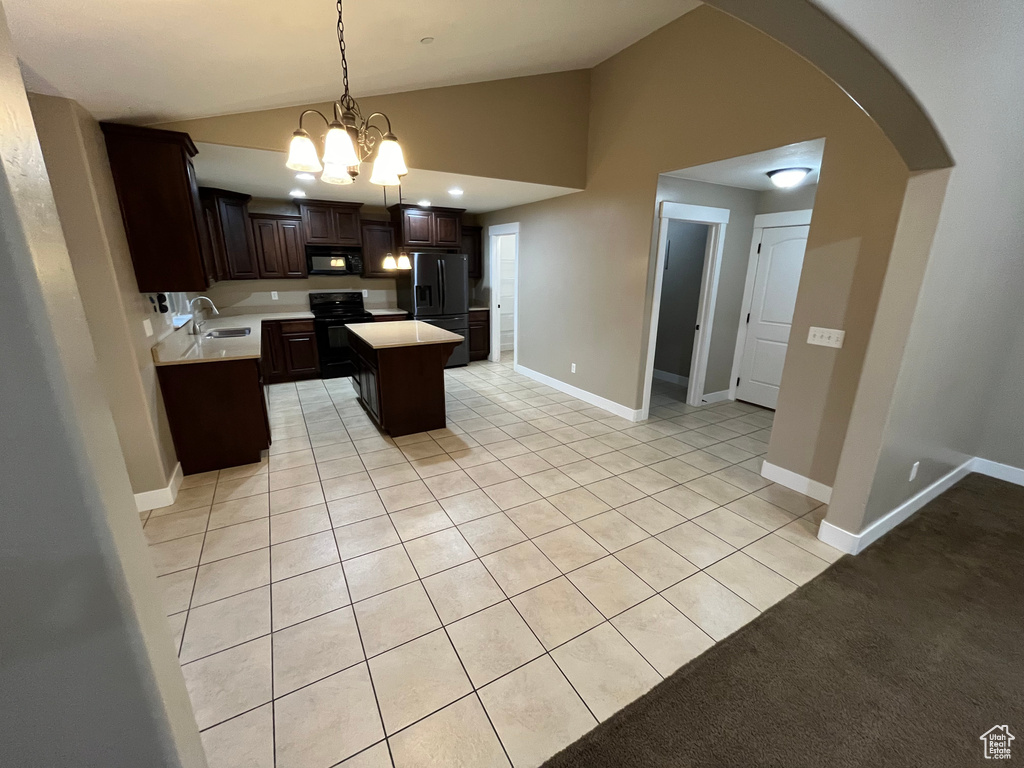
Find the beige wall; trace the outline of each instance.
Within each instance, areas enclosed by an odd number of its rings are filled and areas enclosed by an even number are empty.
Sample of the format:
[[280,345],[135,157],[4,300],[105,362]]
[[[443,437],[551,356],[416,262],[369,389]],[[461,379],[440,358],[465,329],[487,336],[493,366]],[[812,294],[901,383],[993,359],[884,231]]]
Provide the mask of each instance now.
[[3,612],[2,662],[0,666],[0,766],[158,766],[162,768],[205,768],[206,761],[144,539],[106,393],[98,373],[93,343],[4,15],[0,7],[0,271],[0,456],[0,589]]
[[[627,406],[638,409],[649,313],[653,219],[659,173],[824,136],[827,141],[793,327],[793,339],[805,338],[810,324],[846,329],[845,348],[833,350],[796,343],[789,347],[769,461],[829,485],[833,480],[908,173],[905,165],[874,123],[838,87],[803,60],[760,33],[706,6],[687,14],[592,70],[588,184],[585,192],[487,215],[486,224],[521,221],[520,363]],[[570,350],[578,364],[576,377],[567,375]]]
[[[336,277],[330,276],[314,276],[306,279],[256,280],[236,280],[219,282],[210,287],[206,293],[214,302],[220,311],[226,314],[241,314],[246,312],[263,311],[279,312],[296,310],[309,311],[308,297],[309,291],[364,290],[369,294],[363,298],[365,308],[397,308],[395,280],[383,278],[365,279],[355,276]],[[278,301],[271,298],[271,291],[278,291]]]
[[[589,70],[572,71],[369,97],[358,100],[365,115],[378,110],[386,113],[403,148],[408,166],[415,168],[576,188],[586,185]],[[189,132],[194,141],[285,151],[303,106],[162,124],[158,127]],[[303,124],[313,136],[322,134],[323,122],[314,115]],[[330,115],[330,104],[307,105]]]
[[[990,3],[973,6],[967,16],[960,2],[940,0],[924,5],[900,3],[900,14],[877,14],[867,8],[834,0],[821,0],[823,5],[885,58],[927,109],[958,163],[951,171],[937,227],[924,244],[929,256],[923,276],[911,275],[898,287],[911,300],[920,293],[879,448],[880,460],[867,503],[850,509],[839,526],[857,533],[974,455],[1024,469],[1024,429],[1022,345],[1024,274],[1021,245],[1024,241],[1024,98],[1019,75],[1024,69],[1024,28],[1020,3]],[[912,462],[922,461],[916,481],[908,481]]]
[[[93,338],[101,376],[134,491],[138,493],[166,487],[177,461],[150,352],[151,345],[173,330],[169,316],[155,313],[147,297],[138,292],[103,140],[98,124],[75,101],[31,94],[30,102],[79,291]],[[142,324],[149,319],[155,334],[148,338]]]

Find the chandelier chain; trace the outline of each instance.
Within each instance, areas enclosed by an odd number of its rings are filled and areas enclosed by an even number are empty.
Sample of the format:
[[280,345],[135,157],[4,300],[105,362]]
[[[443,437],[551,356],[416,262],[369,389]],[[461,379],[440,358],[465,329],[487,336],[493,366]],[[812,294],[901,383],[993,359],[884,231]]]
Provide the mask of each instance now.
[[346,53],[346,45],[344,35],[344,28],[342,0],[337,0],[336,4],[338,16],[337,29],[337,33],[341,58],[343,77],[344,94],[342,99],[343,105],[350,99],[348,68]]

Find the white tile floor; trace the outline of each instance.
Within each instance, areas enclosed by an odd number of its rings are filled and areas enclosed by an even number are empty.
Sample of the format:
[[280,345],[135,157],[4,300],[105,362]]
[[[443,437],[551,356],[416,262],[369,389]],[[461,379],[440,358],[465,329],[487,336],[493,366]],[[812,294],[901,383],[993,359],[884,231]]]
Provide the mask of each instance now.
[[272,448],[263,463],[186,478],[175,505],[142,515],[211,768],[375,768],[379,766],[535,766],[827,567],[841,555],[815,538],[823,506],[761,478],[757,472],[771,432],[772,412],[730,402],[696,409],[678,402],[679,390],[658,383],[650,421],[637,426],[512,372],[510,363],[477,363],[447,374],[449,429],[393,440],[379,433],[357,404],[348,379],[273,386],[271,393]]

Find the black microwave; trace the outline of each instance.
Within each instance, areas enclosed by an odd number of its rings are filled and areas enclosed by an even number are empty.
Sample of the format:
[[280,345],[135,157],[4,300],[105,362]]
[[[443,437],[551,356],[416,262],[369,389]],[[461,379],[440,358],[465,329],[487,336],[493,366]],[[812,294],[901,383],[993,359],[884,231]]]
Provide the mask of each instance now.
[[307,272],[311,275],[357,275],[362,273],[362,259],[361,248],[347,248],[335,246],[306,245]]

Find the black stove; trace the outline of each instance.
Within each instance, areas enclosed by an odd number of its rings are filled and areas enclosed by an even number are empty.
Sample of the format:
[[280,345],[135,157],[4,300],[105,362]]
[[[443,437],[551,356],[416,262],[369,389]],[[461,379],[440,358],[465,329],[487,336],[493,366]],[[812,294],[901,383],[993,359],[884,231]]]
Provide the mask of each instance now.
[[315,327],[322,378],[333,378],[353,375],[356,371],[346,325],[355,323],[372,322],[375,318],[364,309],[362,293],[358,291],[337,291],[309,293],[310,310],[314,315]]

